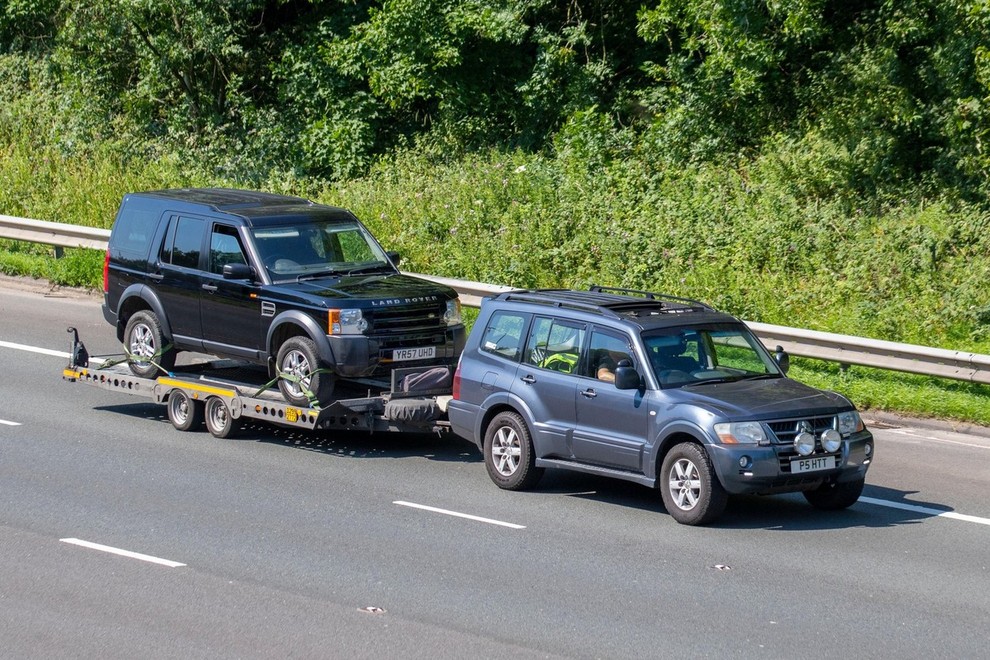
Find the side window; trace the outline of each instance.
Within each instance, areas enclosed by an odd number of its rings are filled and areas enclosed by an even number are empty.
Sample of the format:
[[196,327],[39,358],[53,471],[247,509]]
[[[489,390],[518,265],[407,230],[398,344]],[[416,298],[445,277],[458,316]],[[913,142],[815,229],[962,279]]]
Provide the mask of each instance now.
[[538,316],[533,325],[524,359],[527,363],[543,368],[566,373],[576,373],[585,332],[584,324]]
[[522,352],[523,336],[528,315],[506,312],[495,312],[491,318],[481,341],[480,350],[513,360],[518,360]]
[[211,238],[209,269],[211,273],[222,274],[224,264],[247,264],[246,260],[238,238],[236,228],[218,224],[214,226]]
[[199,267],[199,262],[206,222],[202,219],[179,216],[174,216],[171,220],[166,236],[161,255],[163,263],[194,269]]
[[596,329],[592,331],[589,343],[589,358],[586,362],[587,368],[583,375],[609,382],[614,381],[614,371],[620,361],[627,360],[635,367],[635,362],[628,338],[622,334]]

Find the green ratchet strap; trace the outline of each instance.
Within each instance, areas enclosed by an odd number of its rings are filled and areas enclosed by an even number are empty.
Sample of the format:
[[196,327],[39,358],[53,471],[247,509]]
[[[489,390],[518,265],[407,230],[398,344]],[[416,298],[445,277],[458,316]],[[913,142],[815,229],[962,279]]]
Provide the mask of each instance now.
[[288,372],[279,371],[274,379],[268,382],[255,392],[254,397],[258,397],[262,393],[277,384],[279,380],[285,380],[297,384],[308,399],[310,407],[319,410],[320,405],[314,393],[307,387],[303,384],[303,380],[316,374],[327,373],[333,373],[333,369],[321,368],[309,372],[301,377]]
[[124,353],[124,357],[111,360],[105,360],[98,369],[105,369],[123,363],[149,363],[170,377],[174,376],[173,372],[167,370],[160,365],[158,361],[164,353],[171,349],[173,345],[169,344],[154,353],[150,358],[130,353],[125,345],[123,345]]

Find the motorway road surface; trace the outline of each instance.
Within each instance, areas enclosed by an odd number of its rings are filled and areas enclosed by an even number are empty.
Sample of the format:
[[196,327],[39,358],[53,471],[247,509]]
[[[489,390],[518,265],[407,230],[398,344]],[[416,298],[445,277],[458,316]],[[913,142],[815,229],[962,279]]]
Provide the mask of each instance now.
[[549,472],[534,493],[503,492],[490,483],[477,449],[453,437],[300,433],[258,424],[227,440],[173,430],[160,404],[61,380],[70,325],[76,326],[93,355],[120,351],[94,297],[55,292],[6,278],[0,285],[0,657],[297,658],[657,657],[860,658],[990,657],[990,435],[910,424],[874,426],[878,454],[861,501],[843,513],[816,512],[798,495],[735,498],[718,524],[698,529],[677,525],[665,512],[658,494],[646,488],[584,475]]

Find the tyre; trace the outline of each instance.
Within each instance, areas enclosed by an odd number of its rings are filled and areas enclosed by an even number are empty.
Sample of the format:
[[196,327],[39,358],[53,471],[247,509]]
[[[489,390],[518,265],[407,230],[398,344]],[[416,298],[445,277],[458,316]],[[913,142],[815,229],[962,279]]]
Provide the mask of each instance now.
[[865,484],[865,478],[853,481],[838,483],[826,483],[813,490],[803,492],[805,499],[814,507],[823,510],[839,510],[847,508],[858,501]]
[[125,347],[131,357],[127,364],[134,375],[144,378],[154,378],[162,371],[171,371],[175,363],[176,351],[170,348],[166,351],[162,351],[169,343],[163,332],[161,324],[156,314],[147,310],[135,312],[129,319],[125,328],[124,339]]
[[542,476],[544,469],[535,467],[535,454],[529,429],[524,420],[519,414],[512,412],[503,412],[496,415],[489,424],[486,430],[483,450],[486,468],[491,479],[498,487],[508,490],[525,490],[534,487]]
[[659,485],[664,505],[670,515],[679,523],[689,525],[703,525],[711,522],[722,514],[728,501],[728,495],[716,476],[711,460],[703,447],[695,443],[686,442],[674,446],[664,457],[660,474]]
[[204,414],[206,426],[209,432],[215,437],[223,439],[228,438],[235,434],[240,425],[240,419],[234,419],[226,403],[221,398],[213,396],[207,399],[205,403],[205,409]]
[[180,431],[189,431],[198,429],[203,422],[203,403],[192,400],[182,389],[173,389],[169,394],[167,404],[168,417],[173,426]]
[[313,373],[321,368],[315,344],[309,337],[296,336],[288,339],[279,348],[276,366],[280,374],[287,374],[289,378],[279,378],[278,385],[284,397],[293,405],[301,407],[308,407],[313,404],[307,393],[311,393],[317,402],[322,405],[331,401],[335,382],[334,374],[326,372]]

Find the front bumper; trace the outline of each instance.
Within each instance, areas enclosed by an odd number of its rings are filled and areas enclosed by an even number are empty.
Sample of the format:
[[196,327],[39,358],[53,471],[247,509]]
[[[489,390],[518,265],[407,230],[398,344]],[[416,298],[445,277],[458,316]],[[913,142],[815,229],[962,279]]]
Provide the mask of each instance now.
[[[871,433],[864,430],[845,439],[839,452],[835,454],[818,453],[807,457],[799,457],[790,445],[783,444],[766,446],[731,444],[712,444],[707,446],[719,479],[726,491],[733,494],[764,494],[807,490],[826,482],[845,482],[863,479],[875,454],[875,443]],[[800,458],[819,458],[836,456],[835,468],[805,472],[791,473],[790,468],[791,461]],[[740,464],[747,457],[750,464],[745,467]]]
[[[343,377],[362,377],[376,375],[387,375],[393,368],[400,367],[439,366],[452,366],[456,363],[463,349],[465,341],[465,334],[463,326],[455,326],[446,329],[444,334],[411,335],[403,337],[385,337],[358,335],[326,335],[328,355],[322,356],[325,362],[333,365],[336,372]],[[393,362],[391,357],[395,348],[418,348],[432,345],[435,357],[421,360]]]

